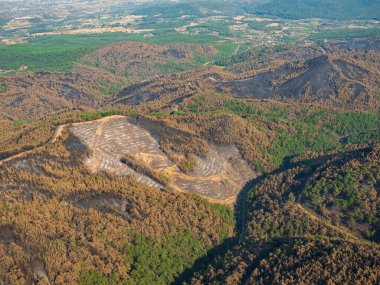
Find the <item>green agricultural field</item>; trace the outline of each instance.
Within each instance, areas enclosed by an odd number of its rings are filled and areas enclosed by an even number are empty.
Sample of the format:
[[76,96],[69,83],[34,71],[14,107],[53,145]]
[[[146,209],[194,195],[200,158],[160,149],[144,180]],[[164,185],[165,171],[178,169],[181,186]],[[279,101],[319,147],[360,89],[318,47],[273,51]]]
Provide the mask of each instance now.
[[[0,70],[18,70],[20,67],[27,66],[27,71],[43,71],[64,72],[70,70],[73,66],[75,62],[83,56],[99,48],[113,43],[125,41],[132,41],[156,44],[179,43],[186,43],[209,44],[214,46],[219,52],[221,58],[232,54],[237,45],[236,44],[227,42],[221,43],[219,37],[202,35],[196,36],[175,33],[171,32],[151,37],[145,37],[141,34],[112,33],[77,35],[59,35],[38,37],[30,39],[28,43],[6,46],[4,45],[0,46]],[[197,59],[197,63],[205,63],[206,59]]]
[[66,71],[70,69],[76,61],[84,55],[100,47],[120,41],[135,39],[135,35],[123,34],[93,34],[91,35],[70,35],[46,36],[30,39],[29,43],[5,46],[0,46],[0,69],[5,70],[13,70],[18,69],[22,66],[28,66],[28,71]]

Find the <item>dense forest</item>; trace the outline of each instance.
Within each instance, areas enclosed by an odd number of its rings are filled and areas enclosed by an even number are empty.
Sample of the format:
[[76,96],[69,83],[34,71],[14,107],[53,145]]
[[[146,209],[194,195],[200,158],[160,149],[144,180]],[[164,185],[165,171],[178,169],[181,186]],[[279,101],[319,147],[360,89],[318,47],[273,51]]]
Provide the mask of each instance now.
[[[380,267],[378,238],[379,218],[379,199],[377,194],[379,190],[379,146],[376,145],[320,157],[297,161],[285,169],[265,176],[253,182],[253,187],[241,196],[239,227],[240,240],[220,255],[215,257],[209,266],[207,265],[188,282],[192,284],[317,284],[335,284],[339,282],[346,283],[375,284],[379,282],[378,271]],[[371,174],[360,176],[362,180],[349,179],[342,188],[340,174],[327,174],[328,172],[345,174],[352,167],[356,169],[368,169]],[[358,213],[356,219],[347,215],[347,208],[352,213]],[[314,177],[320,177],[323,185]]]

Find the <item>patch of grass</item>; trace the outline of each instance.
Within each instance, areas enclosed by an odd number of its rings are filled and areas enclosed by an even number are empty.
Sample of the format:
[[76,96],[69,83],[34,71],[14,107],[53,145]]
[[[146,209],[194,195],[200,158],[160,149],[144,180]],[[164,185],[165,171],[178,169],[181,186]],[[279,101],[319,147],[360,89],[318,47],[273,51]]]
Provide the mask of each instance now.
[[112,96],[116,94],[122,89],[124,85],[120,83],[121,84],[108,85],[110,84],[102,84],[99,89],[100,89],[100,91],[103,95]]
[[205,105],[204,104],[207,100],[205,96],[198,96],[200,97],[195,97],[191,98],[191,102],[188,106],[189,110],[194,113],[199,113],[201,112],[201,108]]
[[29,120],[26,121],[13,121],[12,124],[16,127],[23,126],[32,122]]
[[114,285],[121,284],[121,282],[119,282],[115,276],[107,277],[100,272],[95,270],[91,271],[84,271],[80,273],[78,285]]
[[221,56],[228,56],[230,55],[237,49],[238,45],[237,43],[229,42],[220,42],[216,44],[215,43],[215,48],[217,49]]

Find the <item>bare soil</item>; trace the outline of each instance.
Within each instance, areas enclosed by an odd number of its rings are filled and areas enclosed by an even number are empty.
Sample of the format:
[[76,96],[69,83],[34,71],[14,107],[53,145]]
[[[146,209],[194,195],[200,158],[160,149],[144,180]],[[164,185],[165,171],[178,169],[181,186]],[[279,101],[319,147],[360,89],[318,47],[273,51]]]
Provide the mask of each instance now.
[[217,201],[232,201],[237,196],[247,181],[253,178],[254,174],[235,146],[210,146],[210,150],[205,157],[196,156],[196,169],[190,174],[182,173],[174,162],[161,150],[157,137],[152,135],[146,128],[132,124],[128,118],[120,117],[113,117],[106,120],[74,125],[70,131],[85,145],[91,150],[92,155],[86,160],[86,164],[95,172],[100,171],[107,171],[119,175],[134,175],[138,181],[154,188],[164,188],[160,184],[145,175],[135,171],[120,161],[124,155],[131,155],[145,163],[153,170],[167,177],[172,184],[172,188],[182,192],[192,192]]

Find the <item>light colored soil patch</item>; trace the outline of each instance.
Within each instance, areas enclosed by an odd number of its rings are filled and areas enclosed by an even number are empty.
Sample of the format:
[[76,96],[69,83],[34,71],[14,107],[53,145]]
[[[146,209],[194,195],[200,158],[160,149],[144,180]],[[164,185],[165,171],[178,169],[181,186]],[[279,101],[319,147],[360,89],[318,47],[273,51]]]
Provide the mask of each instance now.
[[241,189],[236,187],[230,183],[227,179],[217,179],[220,181],[206,180],[195,180],[197,181],[185,179],[181,177],[176,177],[175,182],[179,187],[188,191],[193,192],[199,195],[213,198],[219,200],[224,200],[232,197],[233,196],[237,196]]
[[144,18],[144,16],[140,15],[126,15],[120,19],[116,20],[110,23],[113,24],[128,24],[133,23],[137,20]]
[[178,32],[186,32],[189,27],[194,27],[199,25],[199,23],[192,22],[194,23],[191,23],[187,25],[177,28],[174,29]]
[[351,29],[366,29],[369,27],[365,26],[358,25],[352,24],[350,24],[346,26],[346,28]]
[[237,16],[233,18],[235,21],[239,21],[243,20],[246,16],[242,15],[238,15],[240,16]]
[[266,21],[270,21],[273,19],[268,18],[252,17],[248,17],[250,18],[246,18],[246,20],[250,21],[261,22]]
[[148,177],[136,172],[124,164],[120,160],[125,154],[134,155],[139,158],[139,154],[145,154],[152,158],[157,156],[161,163],[168,165],[169,162],[163,160],[164,155],[161,151],[157,142],[152,138],[148,132],[143,129],[129,123],[126,118],[118,118],[116,119],[101,122],[97,121],[92,123],[75,126],[71,129],[72,133],[81,139],[93,152],[92,157],[86,162],[93,171],[108,171],[120,175],[134,175],[138,181],[143,183],[150,187],[157,188],[161,188],[162,186]]
[[233,25],[229,26],[229,29],[232,31],[244,31],[248,29],[248,24],[243,24],[239,25]]
[[25,39],[21,38],[15,39],[4,38],[1,40],[3,44],[8,45],[12,45],[25,43]]
[[121,158],[126,155],[131,155],[148,165],[154,170],[168,177],[172,187],[182,192],[194,192],[213,201],[233,201],[244,186],[250,180],[256,176],[248,165],[242,158],[236,147],[232,146],[218,147],[213,145],[208,155],[204,158],[196,157],[197,166],[192,174],[183,174],[178,168],[161,150],[159,144],[147,130],[132,124],[125,117],[115,117],[111,119],[76,125],[71,128],[71,132],[92,150],[92,156],[85,163],[94,171],[107,171],[119,175],[134,175],[138,181],[154,188],[164,187],[150,178],[137,172],[120,162]]
[[31,27],[31,25],[27,18],[15,18],[6,24],[3,28],[5,30],[10,30],[23,28],[27,28]]
[[265,27],[278,27],[281,25],[278,23],[272,23],[265,25]]

